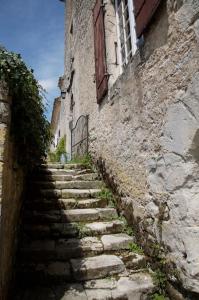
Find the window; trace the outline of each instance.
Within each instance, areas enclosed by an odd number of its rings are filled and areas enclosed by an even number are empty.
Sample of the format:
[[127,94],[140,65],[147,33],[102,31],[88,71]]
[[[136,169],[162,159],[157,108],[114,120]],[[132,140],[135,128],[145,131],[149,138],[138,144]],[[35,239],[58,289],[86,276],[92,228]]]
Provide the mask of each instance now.
[[116,10],[117,26],[118,30],[119,48],[118,46],[119,52],[119,58],[122,71],[124,67],[130,60],[135,53],[136,49],[137,49],[136,42],[135,21],[133,10],[133,0],[116,0]]

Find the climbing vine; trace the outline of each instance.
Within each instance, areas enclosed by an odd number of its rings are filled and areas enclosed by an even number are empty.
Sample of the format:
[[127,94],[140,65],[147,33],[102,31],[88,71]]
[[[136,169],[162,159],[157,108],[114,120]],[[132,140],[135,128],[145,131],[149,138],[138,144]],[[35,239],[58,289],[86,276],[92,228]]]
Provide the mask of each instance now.
[[46,154],[50,141],[51,137],[49,123],[45,117],[44,96],[44,92],[33,74],[33,70],[28,68],[22,59],[20,55],[12,52],[8,52],[4,47],[0,47],[0,81],[5,81],[9,89],[9,92],[12,97],[11,132],[15,143],[16,151],[18,151],[19,163],[28,166],[32,166],[43,158]]

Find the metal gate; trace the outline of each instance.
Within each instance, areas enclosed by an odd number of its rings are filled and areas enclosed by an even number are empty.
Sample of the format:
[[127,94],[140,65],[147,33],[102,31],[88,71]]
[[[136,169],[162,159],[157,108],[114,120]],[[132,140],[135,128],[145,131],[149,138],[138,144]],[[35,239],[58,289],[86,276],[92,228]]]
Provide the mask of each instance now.
[[88,153],[88,124],[89,116],[87,115],[81,115],[78,119],[75,126],[71,131],[71,153],[72,159],[76,157],[82,157]]

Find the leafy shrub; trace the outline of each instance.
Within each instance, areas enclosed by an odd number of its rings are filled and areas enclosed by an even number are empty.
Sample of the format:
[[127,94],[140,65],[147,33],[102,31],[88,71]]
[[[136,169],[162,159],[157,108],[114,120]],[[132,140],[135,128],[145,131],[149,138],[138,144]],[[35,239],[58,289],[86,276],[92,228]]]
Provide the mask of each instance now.
[[11,131],[14,139],[16,150],[17,150],[20,164],[32,167],[35,163],[40,162],[42,158],[46,156],[51,138],[49,122],[47,120],[45,116],[44,97],[44,92],[42,88],[34,77],[32,68],[31,71],[22,60],[20,55],[12,52],[8,52],[4,47],[0,47],[0,80],[6,82],[9,89],[9,92],[12,97],[12,108]]
[[66,145],[66,140],[65,142],[66,138],[64,137],[62,137],[59,142],[55,151],[56,152],[49,152],[48,155],[50,161],[53,162],[60,162],[61,158],[62,155],[66,156],[66,154],[67,154],[65,149]]
[[66,155],[65,144],[66,144],[65,141],[65,137],[64,137],[62,138],[61,138],[57,146],[57,148],[55,152],[57,161],[60,161],[62,155]]

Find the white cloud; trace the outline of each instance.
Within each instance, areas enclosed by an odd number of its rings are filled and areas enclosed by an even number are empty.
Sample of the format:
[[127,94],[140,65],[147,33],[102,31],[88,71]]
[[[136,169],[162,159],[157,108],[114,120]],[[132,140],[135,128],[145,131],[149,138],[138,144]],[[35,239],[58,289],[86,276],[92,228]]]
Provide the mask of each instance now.
[[52,77],[54,78],[49,78],[43,79],[39,81],[40,85],[48,92],[49,92],[53,91],[57,89],[57,85],[58,79],[57,77]]

